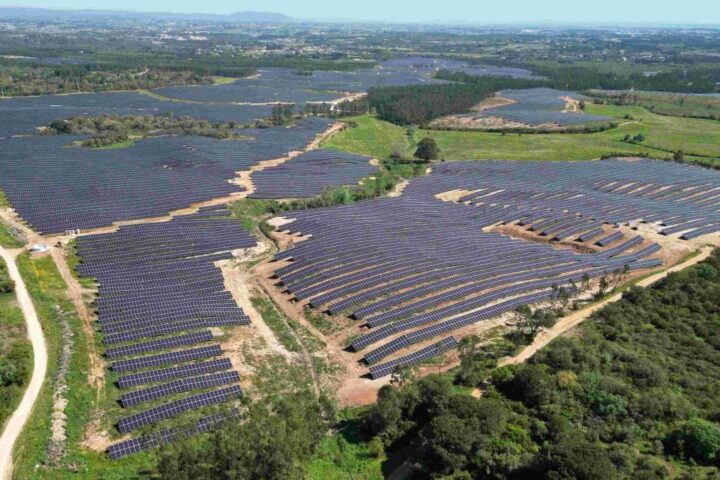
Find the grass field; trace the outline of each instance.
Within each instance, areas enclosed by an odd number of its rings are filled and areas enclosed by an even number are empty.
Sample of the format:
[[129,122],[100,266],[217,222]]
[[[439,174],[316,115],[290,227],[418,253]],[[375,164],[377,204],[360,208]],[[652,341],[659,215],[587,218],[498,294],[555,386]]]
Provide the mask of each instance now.
[[9,201],[7,197],[4,192],[0,189],[0,208],[8,208],[11,206]]
[[[441,150],[441,158],[448,160],[483,159],[528,160],[585,160],[599,158],[604,155],[648,155],[654,158],[669,159],[675,151],[683,151],[687,161],[720,162],[720,121],[665,116],[654,114],[642,107],[587,105],[587,113],[615,117],[619,127],[596,133],[568,134],[506,134],[486,132],[460,131],[418,130],[414,132],[413,142],[417,142],[425,136],[430,136],[436,139]],[[369,116],[351,118],[356,123],[357,127],[346,129],[333,137],[322,147],[369,155],[389,155],[393,150],[393,145],[404,144],[411,150],[411,143],[407,137],[405,129]],[[631,137],[639,134],[645,135],[645,140],[640,144],[633,144],[622,141],[627,134]],[[632,118],[625,119],[626,114]]]
[[372,116],[362,116],[348,119],[348,122],[354,122],[358,126],[348,128],[332,137],[323,147],[327,148],[358,153],[379,158],[389,158],[395,148],[409,152],[413,146],[407,134],[407,129],[378,119]]
[[593,96],[597,95],[601,99],[629,100],[630,104],[644,107],[655,113],[673,116],[720,119],[720,97],[716,96],[687,95],[666,93],[637,91],[630,94],[622,92],[602,91],[590,91]]
[[312,480],[343,480],[347,479],[360,480],[380,480],[384,478],[383,465],[387,458],[382,450],[373,451],[368,444],[362,441],[358,429],[358,410],[345,410],[340,413],[344,425],[341,431],[325,438],[321,443],[315,455],[308,468],[308,478]]
[[24,242],[20,240],[16,237],[10,233],[10,228],[7,224],[0,223],[0,245],[10,248],[19,248],[23,246]]

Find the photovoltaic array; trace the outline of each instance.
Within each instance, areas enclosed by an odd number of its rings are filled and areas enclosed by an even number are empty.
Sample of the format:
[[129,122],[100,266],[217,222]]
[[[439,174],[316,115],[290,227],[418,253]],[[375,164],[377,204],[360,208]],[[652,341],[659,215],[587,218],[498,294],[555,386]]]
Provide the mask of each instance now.
[[179,438],[188,437],[201,433],[205,433],[221,426],[225,423],[231,421],[235,421],[239,419],[239,413],[235,410],[230,410],[203,417],[192,427],[168,429],[148,435],[119,442],[109,447],[109,455],[111,459],[116,460],[132,454],[152,449],[174,441]]
[[463,72],[479,76],[503,76],[519,78],[536,78],[527,69],[496,67],[488,65],[471,65],[465,62],[452,60],[412,57],[384,62],[376,67],[351,71],[316,71],[309,75],[298,75],[295,70],[284,68],[265,68],[260,70],[260,76],[239,80],[232,83],[220,85],[167,87],[153,90],[158,94],[172,98],[204,102],[236,102],[247,103],[270,102],[302,103],[309,102],[326,102],[338,99],[346,92],[364,92],[373,87],[408,85],[420,85],[430,83],[445,83],[433,78],[433,74],[440,69]]
[[327,150],[314,150],[300,155],[279,166],[254,173],[252,177],[256,189],[250,198],[271,199],[313,197],[329,187],[338,186],[355,186],[361,178],[370,176],[378,171],[377,167],[370,164],[371,157]]
[[580,112],[563,112],[567,102],[561,97],[570,98],[576,100],[583,100],[587,97],[572,92],[562,91],[546,88],[533,88],[531,89],[501,91],[498,96],[512,100],[516,103],[484,110],[481,114],[473,113],[467,115],[482,116],[491,116],[500,117],[506,120],[533,126],[544,124],[570,125],[594,122],[609,122],[609,117],[587,114]]
[[[320,133],[329,127],[329,119],[305,118],[292,128],[246,129],[241,132],[252,139],[235,141],[198,137],[167,137],[142,140],[127,148],[106,150],[66,146],[78,137],[60,136],[37,136],[0,140],[0,186],[20,216],[38,231],[54,233],[72,229],[86,229],[109,225],[118,221],[159,216],[191,204],[240,192],[243,188],[229,182],[239,171],[248,169],[261,161],[285,156],[291,151],[302,150]],[[62,210],[48,207],[62,204]]]
[[[120,401],[122,407],[135,410],[118,421],[118,429],[123,433],[179,415],[187,411],[219,404],[241,395],[238,375],[218,344],[211,344],[213,336],[208,328],[249,324],[249,320],[225,288],[224,279],[215,262],[231,258],[233,250],[255,247],[256,240],[226,208],[204,208],[196,214],[178,217],[166,222],[142,224],[120,228],[118,232],[78,238],[77,250],[82,262],[77,268],[81,275],[95,278],[100,287],[96,301],[99,322],[112,370],[121,373],[117,383],[123,391]],[[111,457],[116,458],[169,441],[172,431],[119,443],[110,450]],[[154,406],[142,409],[147,402]]]
[[[294,221],[283,228],[312,237],[275,257],[294,261],[275,270],[284,287],[299,300],[308,300],[310,306],[336,314],[346,313],[367,323],[371,330],[351,342],[355,350],[369,349],[364,358],[372,366],[407,349],[431,345],[439,337],[526,305],[551,300],[555,287],[581,283],[584,274],[592,279],[622,271],[657,267],[663,262],[652,257],[661,247],[639,236],[622,234],[615,227],[638,221],[662,225],[666,234],[677,233],[685,238],[720,230],[720,177],[716,171],[652,160],[635,161],[609,160],[579,163],[543,162],[447,162],[436,166],[430,176],[412,181],[400,198],[382,198],[350,205],[288,213]],[[514,224],[552,240],[595,242],[603,246],[595,252],[583,254],[541,243],[511,238],[485,228],[501,224]],[[467,191],[457,202],[442,202],[435,195],[454,190]],[[422,350],[422,359],[437,349]]]
[[463,61],[441,58],[415,57],[410,56],[394,58],[383,62],[379,65],[384,68],[410,68],[429,71],[436,70],[446,70],[465,73],[469,75],[482,76],[506,77],[532,79],[541,79],[545,77],[537,76],[527,69],[511,67],[504,67],[482,64],[469,64]]

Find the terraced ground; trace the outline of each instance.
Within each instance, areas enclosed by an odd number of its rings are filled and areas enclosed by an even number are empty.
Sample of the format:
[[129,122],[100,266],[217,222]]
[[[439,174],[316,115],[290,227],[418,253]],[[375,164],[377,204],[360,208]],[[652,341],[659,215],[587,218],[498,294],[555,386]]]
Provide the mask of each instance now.
[[[686,161],[720,162],[720,121],[665,116],[652,113],[642,107],[589,105],[585,108],[590,114],[614,117],[619,127],[596,133],[568,134],[559,133],[547,134],[507,134],[486,132],[424,130],[415,130],[411,143],[406,135],[406,129],[369,116],[357,117],[348,120],[357,123],[357,128],[348,128],[325,143],[324,147],[368,155],[389,154],[393,152],[393,145],[406,145],[410,151],[410,145],[426,136],[432,136],[439,144],[442,158],[449,160],[482,159],[529,160],[587,160],[620,153],[631,155],[647,154],[654,158],[669,159],[675,151],[684,151]],[[637,145],[623,141],[626,135],[633,137],[640,134],[646,139]]]

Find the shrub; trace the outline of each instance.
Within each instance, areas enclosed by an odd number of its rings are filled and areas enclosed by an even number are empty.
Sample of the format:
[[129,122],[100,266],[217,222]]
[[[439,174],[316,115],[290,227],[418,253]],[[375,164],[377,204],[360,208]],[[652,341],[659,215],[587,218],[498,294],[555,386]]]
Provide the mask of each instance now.
[[430,137],[426,137],[419,142],[418,147],[415,153],[415,157],[422,159],[426,161],[437,159],[440,153],[440,150],[435,139]]

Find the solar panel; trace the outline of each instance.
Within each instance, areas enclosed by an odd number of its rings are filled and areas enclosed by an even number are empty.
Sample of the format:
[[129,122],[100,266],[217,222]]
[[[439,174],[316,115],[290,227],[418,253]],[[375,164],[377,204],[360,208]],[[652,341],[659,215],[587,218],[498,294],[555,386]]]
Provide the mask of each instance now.
[[172,352],[151,356],[147,356],[114,362],[110,367],[117,372],[122,372],[143,369],[163,365],[170,363],[182,363],[194,360],[222,355],[222,349],[218,344],[194,349]]
[[221,426],[228,421],[239,418],[239,412],[234,409],[228,412],[221,412],[201,418],[194,427],[182,429],[168,429],[148,435],[119,442],[109,446],[108,453],[112,460],[117,460],[126,456],[149,450],[187,436],[191,436],[208,432]]
[[454,337],[448,337],[439,342],[405,356],[380,365],[370,367],[370,374],[373,379],[381,378],[390,374],[402,367],[415,365],[436,357],[457,346],[457,342]]
[[131,355],[136,355],[154,351],[185,346],[211,341],[213,337],[212,333],[208,330],[182,335],[157,340],[111,348],[109,348],[105,351],[106,357],[113,358]]
[[226,358],[220,359],[186,365],[170,367],[163,369],[148,371],[118,377],[118,384],[120,388],[128,388],[149,383],[161,382],[177,378],[181,378],[224,370],[232,369],[232,364],[230,360]]
[[178,380],[141,390],[126,393],[121,396],[121,403],[124,408],[132,407],[143,402],[154,400],[162,397],[190,391],[239,382],[240,378],[239,374],[234,371],[220,373],[197,377],[191,377]]
[[118,430],[122,433],[127,433],[143,426],[157,422],[164,419],[173,417],[190,410],[197,409],[202,407],[215,405],[223,403],[233,398],[242,396],[242,390],[238,385],[233,386],[187,397],[123,418],[118,421]]

